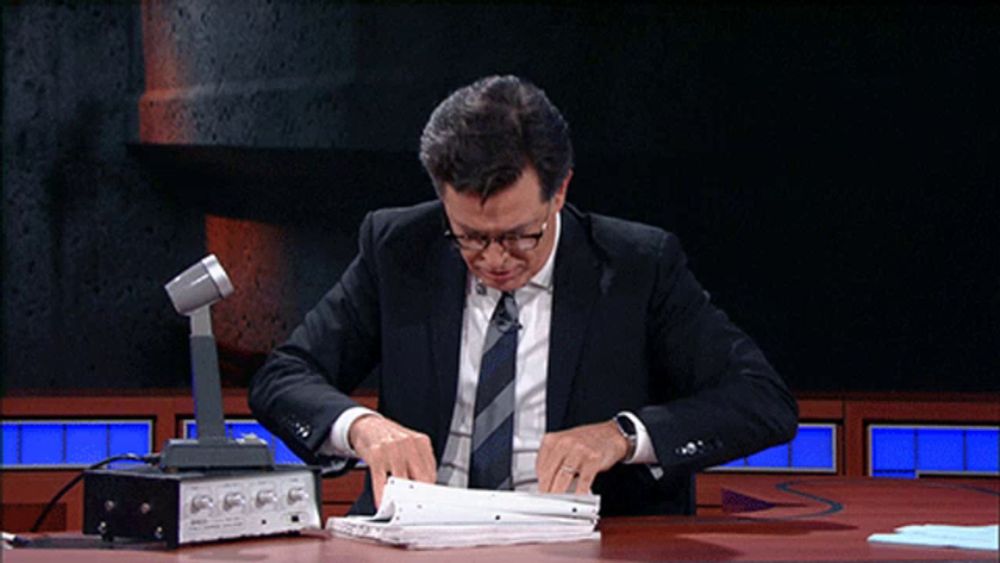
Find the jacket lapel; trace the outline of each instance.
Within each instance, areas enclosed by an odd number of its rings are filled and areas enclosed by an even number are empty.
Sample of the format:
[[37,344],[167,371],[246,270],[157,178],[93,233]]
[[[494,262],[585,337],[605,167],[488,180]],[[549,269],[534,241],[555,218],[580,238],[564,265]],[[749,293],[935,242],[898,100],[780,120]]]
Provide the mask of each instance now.
[[600,292],[600,263],[593,251],[583,223],[585,219],[568,204],[562,215],[562,229],[555,265],[552,313],[550,337],[546,402],[546,427],[548,432],[564,428],[568,404],[574,379],[577,373],[583,344],[589,327],[591,314]]
[[438,245],[430,261],[429,298],[431,347],[433,372],[430,379],[432,384],[437,385],[439,401],[435,409],[437,419],[435,436],[440,438],[434,443],[436,456],[440,459],[449,431],[455,398],[458,379],[460,340],[467,274],[467,269],[457,250],[442,237],[442,243]]

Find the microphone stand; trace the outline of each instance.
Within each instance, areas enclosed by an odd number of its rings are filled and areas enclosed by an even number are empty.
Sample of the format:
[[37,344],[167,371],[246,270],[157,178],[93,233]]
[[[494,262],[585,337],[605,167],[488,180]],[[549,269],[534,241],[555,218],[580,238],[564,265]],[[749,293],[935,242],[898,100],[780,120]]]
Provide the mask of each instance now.
[[172,439],[167,441],[161,453],[160,467],[165,470],[274,468],[273,454],[267,443],[259,438],[250,436],[237,440],[227,438],[225,431],[220,378],[216,345],[211,326],[210,305],[205,305],[189,314],[191,328],[190,343],[193,394],[198,434],[197,439]]

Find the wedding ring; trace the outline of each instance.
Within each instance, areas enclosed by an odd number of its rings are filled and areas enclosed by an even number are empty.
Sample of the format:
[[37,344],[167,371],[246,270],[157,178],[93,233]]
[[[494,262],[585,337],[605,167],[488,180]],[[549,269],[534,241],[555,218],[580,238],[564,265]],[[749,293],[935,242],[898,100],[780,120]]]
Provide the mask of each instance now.
[[568,465],[564,465],[560,467],[560,471],[571,474],[576,475],[578,472],[578,470]]

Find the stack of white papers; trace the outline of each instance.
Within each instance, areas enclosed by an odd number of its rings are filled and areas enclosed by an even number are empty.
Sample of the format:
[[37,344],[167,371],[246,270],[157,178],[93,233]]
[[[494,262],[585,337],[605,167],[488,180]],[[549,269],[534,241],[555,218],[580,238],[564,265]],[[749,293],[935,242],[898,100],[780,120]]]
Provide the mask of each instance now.
[[375,516],[352,516],[328,519],[327,530],[337,536],[372,540],[382,543],[414,549],[433,549],[529,543],[558,542],[600,539],[600,534],[595,529],[599,519],[600,497],[596,495],[552,494],[464,489],[421,483],[403,479],[390,478],[383,491],[381,506]]
[[896,528],[894,533],[888,534],[873,534],[867,539],[871,542],[882,543],[890,543],[931,547],[948,547],[1000,551],[1000,525],[972,526],[944,525],[924,524],[926,525],[909,525]]

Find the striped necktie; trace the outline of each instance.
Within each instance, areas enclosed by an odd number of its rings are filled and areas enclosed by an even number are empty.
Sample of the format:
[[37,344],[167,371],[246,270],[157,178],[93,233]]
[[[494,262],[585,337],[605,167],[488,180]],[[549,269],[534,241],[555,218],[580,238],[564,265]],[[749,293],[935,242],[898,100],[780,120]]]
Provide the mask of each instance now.
[[476,393],[468,488],[508,490],[512,488],[511,467],[515,394],[515,375],[517,344],[517,334],[519,327],[517,306],[512,293],[505,292],[498,303],[488,326]]

